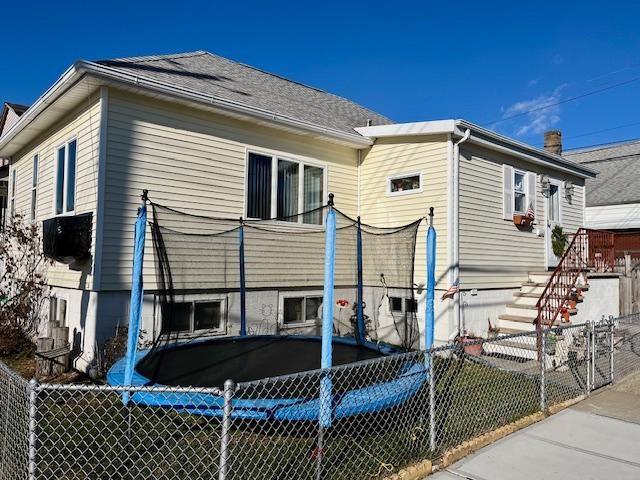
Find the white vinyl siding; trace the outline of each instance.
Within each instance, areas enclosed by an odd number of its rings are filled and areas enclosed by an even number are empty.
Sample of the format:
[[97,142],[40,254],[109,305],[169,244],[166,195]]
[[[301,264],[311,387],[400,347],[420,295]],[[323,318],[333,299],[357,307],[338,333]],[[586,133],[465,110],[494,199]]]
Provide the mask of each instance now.
[[[540,166],[527,163],[516,158],[467,143],[461,151],[460,174],[460,209],[459,213],[460,237],[460,289],[465,290],[476,288],[517,288],[527,277],[528,272],[546,268],[545,261],[545,237],[537,235],[537,229],[544,231],[545,210],[540,183],[534,180],[543,174],[570,180],[575,184],[574,194],[571,204],[561,196],[563,216],[562,224],[566,232],[573,233],[581,226],[584,201],[584,181],[575,177],[558,173]],[[536,225],[532,231],[520,230],[513,224],[513,198],[510,193],[514,187],[508,188],[513,178],[513,169],[527,172],[527,196],[535,211]]]
[[[357,196],[357,151],[351,148],[197,110],[110,89],[108,112],[106,178],[102,272],[102,288],[106,290],[130,289],[133,242],[133,227],[142,189],[149,189],[149,199],[173,208],[202,215],[235,218],[245,215],[247,152],[259,152],[316,165],[326,165],[326,189],[324,197],[330,192],[335,194],[337,208],[352,216],[356,216]],[[156,280],[151,237],[148,230],[144,271],[145,289],[154,290]]]
[[30,220],[33,222],[37,219],[37,189],[38,185],[39,163],[39,157],[36,153],[33,158],[32,173],[32,182],[31,199],[30,216]]
[[14,216],[16,212],[16,199],[17,177],[17,171],[14,166],[11,171],[10,194],[9,207],[10,217]]
[[[378,226],[397,226],[412,222],[428,214],[430,206],[435,208],[434,225],[437,231],[437,245],[436,276],[439,289],[446,289],[448,260],[447,253],[447,201],[448,179],[447,136],[439,136],[380,138],[368,151],[364,152],[360,169],[360,214],[364,222]],[[420,191],[410,195],[387,195],[389,184],[389,177],[401,176],[407,173],[420,173],[424,187]],[[424,282],[426,263],[426,247],[425,243],[427,222],[423,221],[418,232],[416,247],[415,278],[417,283]]]
[[[81,105],[57,122],[54,127],[46,131],[36,140],[15,155],[12,167],[17,171],[17,180],[15,204],[17,212],[29,218],[32,205],[34,170],[34,157],[38,154],[38,161],[36,205],[36,223],[41,227],[41,222],[55,215],[55,197],[56,161],[57,149],[72,139],[77,139],[75,195],[74,213],[78,214],[82,213],[93,212],[92,259],[95,246],[95,213],[98,183],[98,163],[100,112],[100,104],[97,95],[88,98]],[[91,289],[93,266],[91,262],[87,262],[78,269],[72,269],[67,265],[56,263],[47,269],[47,283],[52,286]]]

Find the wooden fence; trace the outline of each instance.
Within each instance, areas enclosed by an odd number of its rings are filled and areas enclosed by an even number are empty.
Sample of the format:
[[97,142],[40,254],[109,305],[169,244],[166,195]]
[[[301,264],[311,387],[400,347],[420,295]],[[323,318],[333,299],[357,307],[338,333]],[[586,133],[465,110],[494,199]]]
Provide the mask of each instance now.
[[622,274],[620,278],[620,289],[619,293],[620,303],[620,315],[627,315],[640,312],[640,252],[629,253],[625,251],[624,256],[616,258],[615,271]]

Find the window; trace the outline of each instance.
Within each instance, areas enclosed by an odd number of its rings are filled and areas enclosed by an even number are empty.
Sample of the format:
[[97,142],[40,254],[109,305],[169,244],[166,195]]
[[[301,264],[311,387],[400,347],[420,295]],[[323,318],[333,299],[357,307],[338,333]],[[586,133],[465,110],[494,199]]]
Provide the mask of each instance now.
[[555,222],[560,222],[560,193],[559,185],[551,183],[550,186],[548,201],[549,209],[549,220]]
[[416,299],[412,298],[389,297],[389,303],[391,312],[400,313],[417,312],[417,308],[418,304]]
[[33,158],[32,188],[31,193],[31,213],[30,217],[32,222],[36,220],[37,208],[37,191],[39,172],[39,158],[37,154]]
[[56,181],[55,204],[55,214],[61,214],[75,211],[75,194],[76,172],[76,166],[77,144],[76,140],[72,140],[63,146],[57,149],[56,158]]
[[171,325],[166,326],[168,331],[177,332],[191,333],[199,331],[222,331],[224,328],[224,300],[193,300],[195,301],[176,302],[171,305],[172,311]]
[[321,319],[322,296],[316,295],[311,295],[307,296],[288,296],[283,298],[282,309],[282,321],[284,325],[288,325],[309,322],[314,322]]
[[416,193],[420,191],[422,186],[421,177],[421,173],[411,173],[390,177],[388,179],[387,192],[392,195],[398,195],[410,193]]
[[12,218],[15,214],[15,205],[16,187],[16,183],[17,173],[14,167],[11,172],[11,185],[10,194],[11,194],[9,202],[10,211],[10,215]]
[[[323,206],[325,175],[325,168],[307,164],[305,162],[250,152],[248,156],[247,179],[246,214],[248,218],[266,219],[277,218],[284,221],[301,222],[307,224],[322,224],[323,219],[321,211],[311,211]],[[302,212],[310,212],[299,218],[295,216]]]
[[509,165],[503,164],[503,219],[513,221],[514,214],[525,214],[528,210],[530,206],[536,212],[537,178],[536,173],[517,170],[513,167]]
[[66,326],[67,308],[67,301],[68,300],[53,296],[55,297],[50,297],[49,314],[49,321],[51,326],[59,326],[61,327]]
[[526,201],[525,180],[525,172],[514,171],[514,207],[513,209],[515,213],[525,213],[527,209]]

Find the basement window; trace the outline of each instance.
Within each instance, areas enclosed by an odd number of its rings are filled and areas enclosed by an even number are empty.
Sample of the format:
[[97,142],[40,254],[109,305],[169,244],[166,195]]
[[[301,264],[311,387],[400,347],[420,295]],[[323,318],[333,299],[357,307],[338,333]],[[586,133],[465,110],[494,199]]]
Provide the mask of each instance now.
[[387,192],[390,195],[400,195],[422,192],[422,173],[417,172],[388,177]]
[[221,332],[224,328],[224,300],[196,300],[194,301],[176,302],[171,306],[173,317],[170,321],[171,324],[167,326],[167,330],[173,332],[190,333],[206,331],[217,332]]
[[282,314],[282,321],[283,325],[292,325],[304,323],[314,323],[321,319],[321,310],[323,297],[319,295],[299,295],[291,296],[287,295],[282,298],[281,308]]

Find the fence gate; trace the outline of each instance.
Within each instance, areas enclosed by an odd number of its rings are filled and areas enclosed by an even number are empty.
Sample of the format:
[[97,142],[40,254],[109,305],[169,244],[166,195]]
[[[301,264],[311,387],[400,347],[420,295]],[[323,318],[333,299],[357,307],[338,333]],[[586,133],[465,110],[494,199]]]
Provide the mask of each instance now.
[[613,321],[604,321],[598,322],[590,323],[588,327],[587,358],[587,362],[589,385],[591,391],[611,383],[613,379]]

